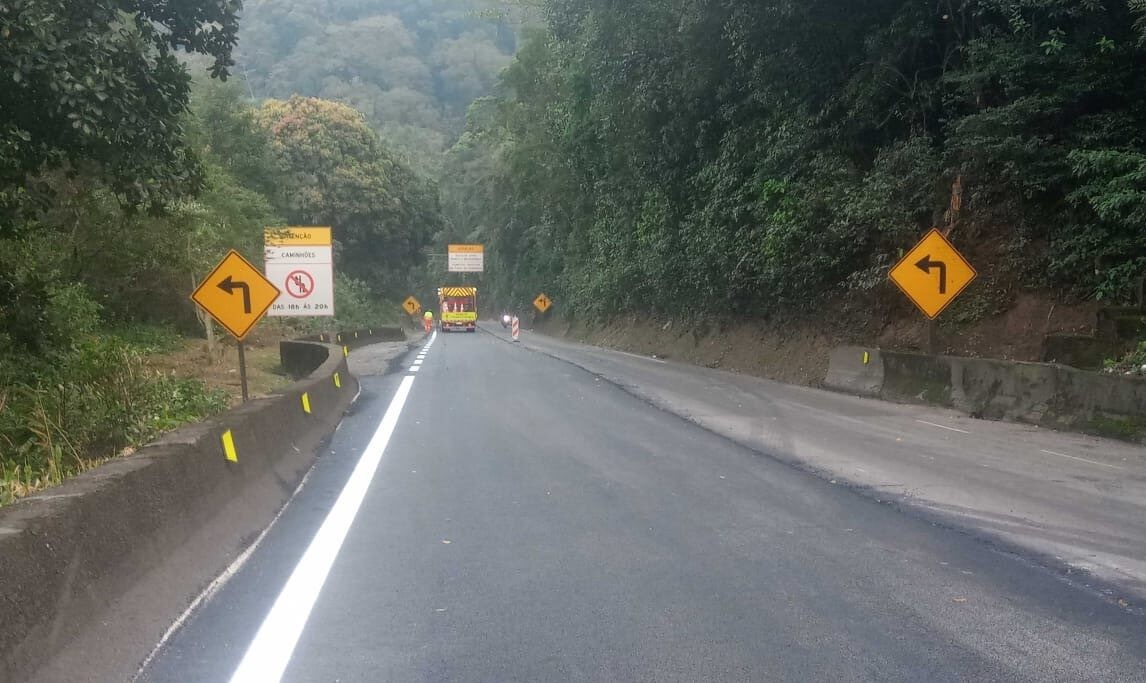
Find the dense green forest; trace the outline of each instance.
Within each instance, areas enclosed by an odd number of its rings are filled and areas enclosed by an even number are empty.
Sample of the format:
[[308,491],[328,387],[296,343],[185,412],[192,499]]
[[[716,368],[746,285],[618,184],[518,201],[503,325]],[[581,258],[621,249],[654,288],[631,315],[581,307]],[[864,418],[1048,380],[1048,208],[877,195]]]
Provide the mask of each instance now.
[[331,224],[336,238],[338,325],[375,322],[394,313],[393,300],[436,284],[426,257],[454,239],[487,244],[486,301],[522,306],[544,289],[565,313],[591,318],[630,312],[676,315],[789,313],[841,296],[906,305],[886,283],[887,268],[926,228],[939,225],[972,258],[982,274],[960,317],[998,312],[1021,287],[1113,303],[1133,301],[1146,273],[1146,8],[1144,0],[806,0],[246,0],[86,0],[8,0],[0,9],[0,345],[0,503],[180,423],[220,409],[225,400],[194,381],[154,375],[142,359],[177,335],[205,332],[186,294],[228,247],[257,258],[266,225]]
[[497,296],[522,306],[540,290],[548,291],[570,313],[598,316],[619,312],[768,314],[804,309],[832,296],[876,298],[891,291],[885,279],[889,266],[928,226],[940,226],[976,261],[983,276],[968,299],[983,313],[998,310],[1017,287],[1049,288],[1069,296],[1128,302],[1146,269],[1146,51],[1142,0],[809,0],[794,3],[769,0],[546,0],[540,4],[547,27],[528,36],[500,82],[498,94],[471,106],[465,133],[449,154],[443,176],[443,209],[454,231],[489,244]]
[[363,113],[373,128],[422,172],[436,174],[442,153],[455,141],[463,126],[466,108],[474,99],[489,92],[516,49],[518,21],[495,0],[245,0],[236,58],[238,74],[244,78],[252,98],[287,98],[296,94],[343,102]]
[[222,79],[234,74],[233,51],[240,29],[239,3],[221,0],[137,3],[132,0],[100,0],[62,4],[53,0],[17,0],[0,4],[0,70],[7,82],[0,92],[0,504],[87,467],[181,423],[226,408],[227,398],[196,380],[162,375],[148,368],[147,355],[172,349],[182,335],[203,335],[209,322],[187,300],[195,285],[230,247],[259,262],[265,228],[286,223],[334,225],[340,266],[336,284],[336,321],[302,321],[302,330],[317,324],[366,325],[396,318],[395,297],[441,224],[435,185],[413,171],[383,141],[365,116],[343,103],[297,97],[252,102],[241,79]]

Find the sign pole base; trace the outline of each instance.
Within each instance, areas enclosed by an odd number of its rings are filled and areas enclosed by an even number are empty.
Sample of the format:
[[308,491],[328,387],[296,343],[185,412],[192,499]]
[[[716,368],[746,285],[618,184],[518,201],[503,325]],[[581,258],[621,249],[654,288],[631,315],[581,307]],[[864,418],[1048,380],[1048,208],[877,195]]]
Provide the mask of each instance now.
[[245,404],[249,399],[245,355],[245,344],[241,339],[237,345],[238,353],[242,400]]

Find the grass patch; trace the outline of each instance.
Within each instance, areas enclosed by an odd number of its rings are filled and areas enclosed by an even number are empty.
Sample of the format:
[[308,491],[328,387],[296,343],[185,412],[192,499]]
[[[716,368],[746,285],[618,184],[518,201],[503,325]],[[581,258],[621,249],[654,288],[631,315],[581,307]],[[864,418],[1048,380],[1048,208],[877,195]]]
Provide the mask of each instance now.
[[1146,419],[1138,417],[1125,417],[1095,416],[1089,420],[1086,426],[1086,431],[1098,435],[1127,441],[1138,442],[1146,435]]
[[[229,402],[227,395],[197,379],[167,375],[148,366],[145,352],[172,345],[170,334],[149,329],[136,335],[102,334],[84,338],[20,381],[8,380],[0,390],[0,506],[52,485],[145,444],[159,434],[224,410]],[[4,358],[7,367],[20,367],[20,358]]]

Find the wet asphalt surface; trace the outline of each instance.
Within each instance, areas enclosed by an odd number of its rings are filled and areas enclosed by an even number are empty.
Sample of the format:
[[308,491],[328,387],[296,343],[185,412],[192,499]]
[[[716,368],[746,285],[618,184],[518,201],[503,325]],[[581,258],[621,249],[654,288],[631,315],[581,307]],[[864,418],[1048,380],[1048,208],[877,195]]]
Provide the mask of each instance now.
[[1146,680],[1146,619],[1032,564],[962,533],[916,518],[732,442],[662,410],[577,367],[482,333],[441,335],[416,374],[408,371],[413,352],[394,374],[362,376],[363,394],[300,491],[245,566],[169,640],[139,679],[147,681],[228,681],[302,553],[328,514],[402,380],[412,375],[412,386],[382,460],[290,659],[286,681],[707,681],[808,680],[952,681]]

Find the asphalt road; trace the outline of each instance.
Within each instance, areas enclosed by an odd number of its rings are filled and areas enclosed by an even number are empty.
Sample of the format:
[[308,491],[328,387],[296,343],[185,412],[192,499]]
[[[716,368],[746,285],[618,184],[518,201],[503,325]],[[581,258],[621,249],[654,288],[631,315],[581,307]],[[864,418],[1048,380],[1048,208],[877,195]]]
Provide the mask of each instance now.
[[144,681],[278,680],[293,681],[480,681],[1031,680],[1146,680],[1146,617],[1030,561],[816,476],[666,412],[584,369],[484,333],[440,335],[417,365],[413,353],[399,374],[362,377],[364,394],[297,495],[243,566],[158,649],[138,678]]
[[[770,381],[766,379],[574,343],[523,331],[521,345],[566,361],[621,386],[632,395],[755,450],[940,523],[951,525],[1032,558],[1074,580],[1141,606],[1146,605],[1146,447],[1114,440],[1044,429],[1033,425],[976,419],[955,411],[929,406],[900,404]],[[496,325],[487,329],[500,336],[504,332]]]

